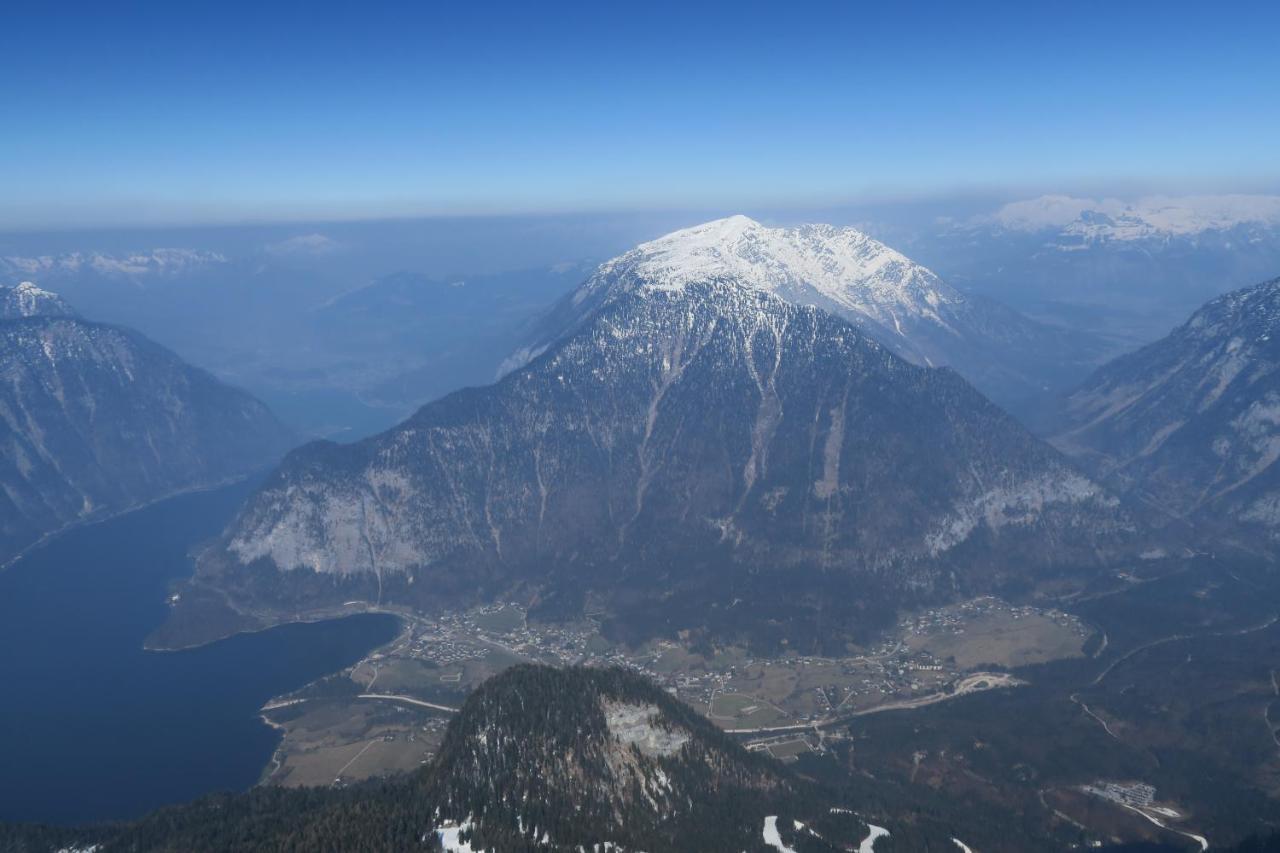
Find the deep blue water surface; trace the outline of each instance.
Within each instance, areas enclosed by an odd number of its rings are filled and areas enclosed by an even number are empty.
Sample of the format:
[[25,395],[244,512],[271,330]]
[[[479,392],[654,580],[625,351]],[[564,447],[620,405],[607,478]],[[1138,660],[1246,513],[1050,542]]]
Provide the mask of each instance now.
[[254,784],[280,738],[256,713],[270,697],[347,666],[396,635],[397,621],[386,615],[362,615],[324,623],[289,625],[180,652],[144,652],[143,640],[165,618],[167,582],[191,572],[188,550],[194,544],[219,532],[250,487],[238,486],[181,497],[61,536],[0,574],[0,820],[72,823],[134,816],[161,805],[188,800],[213,790],[246,788]]

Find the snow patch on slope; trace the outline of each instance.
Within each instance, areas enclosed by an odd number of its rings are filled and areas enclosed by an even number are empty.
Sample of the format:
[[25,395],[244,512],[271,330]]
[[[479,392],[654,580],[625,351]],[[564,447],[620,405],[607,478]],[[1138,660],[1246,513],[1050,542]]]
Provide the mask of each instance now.
[[886,828],[868,823],[869,833],[866,838],[862,841],[858,849],[858,853],[874,853],[875,842],[880,838],[889,836],[890,834]]
[[467,821],[460,824],[448,822],[435,831],[444,853],[480,853],[480,851],[475,851],[469,842],[462,841],[460,836],[464,833],[469,833],[472,828],[471,822]]
[[785,845],[777,827],[778,816],[766,816],[763,828],[763,840],[766,846],[770,847],[780,853],[797,853],[794,849]]

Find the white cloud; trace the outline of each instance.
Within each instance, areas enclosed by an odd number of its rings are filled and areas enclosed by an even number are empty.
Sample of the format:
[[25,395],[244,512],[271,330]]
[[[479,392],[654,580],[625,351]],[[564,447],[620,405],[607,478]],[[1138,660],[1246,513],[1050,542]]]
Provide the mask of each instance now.
[[267,246],[267,252],[278,255],[324,255],[341,248],[341,244],[320,233],[312,233],[293,237]]
[[1076,220],[1084,211],[1097,208],[1100,204],[1097,200],[1060,195],[1045,195],[1038,198],[1009,203],[1000,208],[991,218],[997,223],[1012,230],[1036,231],[1052,228],[1061,228]]

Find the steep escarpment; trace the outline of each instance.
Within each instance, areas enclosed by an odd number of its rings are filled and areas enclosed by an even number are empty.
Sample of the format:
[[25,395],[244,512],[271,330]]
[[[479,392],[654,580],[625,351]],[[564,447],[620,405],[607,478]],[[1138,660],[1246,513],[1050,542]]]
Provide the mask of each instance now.
[[1280,409],[1280,283],[1279,279],[1227,294],[1208,303],[1166,338],[1104,366],[1066,399],[1054,443],[1077,458],[1117,491],[1130,494],[1172,518],[1202,523],[1245,542],[1280,544]]
[[0,321],[0,531],[0,564],[48,533],[72,523],[116,512],[186,489],[213,484],[275,462],[291,441],[291,435],[259,401],[182,362],[173,354],[131,331],[79,319],[51,294],[21,286],[0,296],[0,302],[33,308],[6,314]]

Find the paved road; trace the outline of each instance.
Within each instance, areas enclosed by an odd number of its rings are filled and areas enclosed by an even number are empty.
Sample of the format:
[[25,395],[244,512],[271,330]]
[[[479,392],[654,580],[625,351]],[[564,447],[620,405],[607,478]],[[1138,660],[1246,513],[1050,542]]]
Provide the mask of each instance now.
[[400,702],[410,704],[444,712],[453,713],[457,713],[459,709],[432,703],[410,697],[390,694],[381,694],[366,693],[357,695],[360,699],[375,699]]

